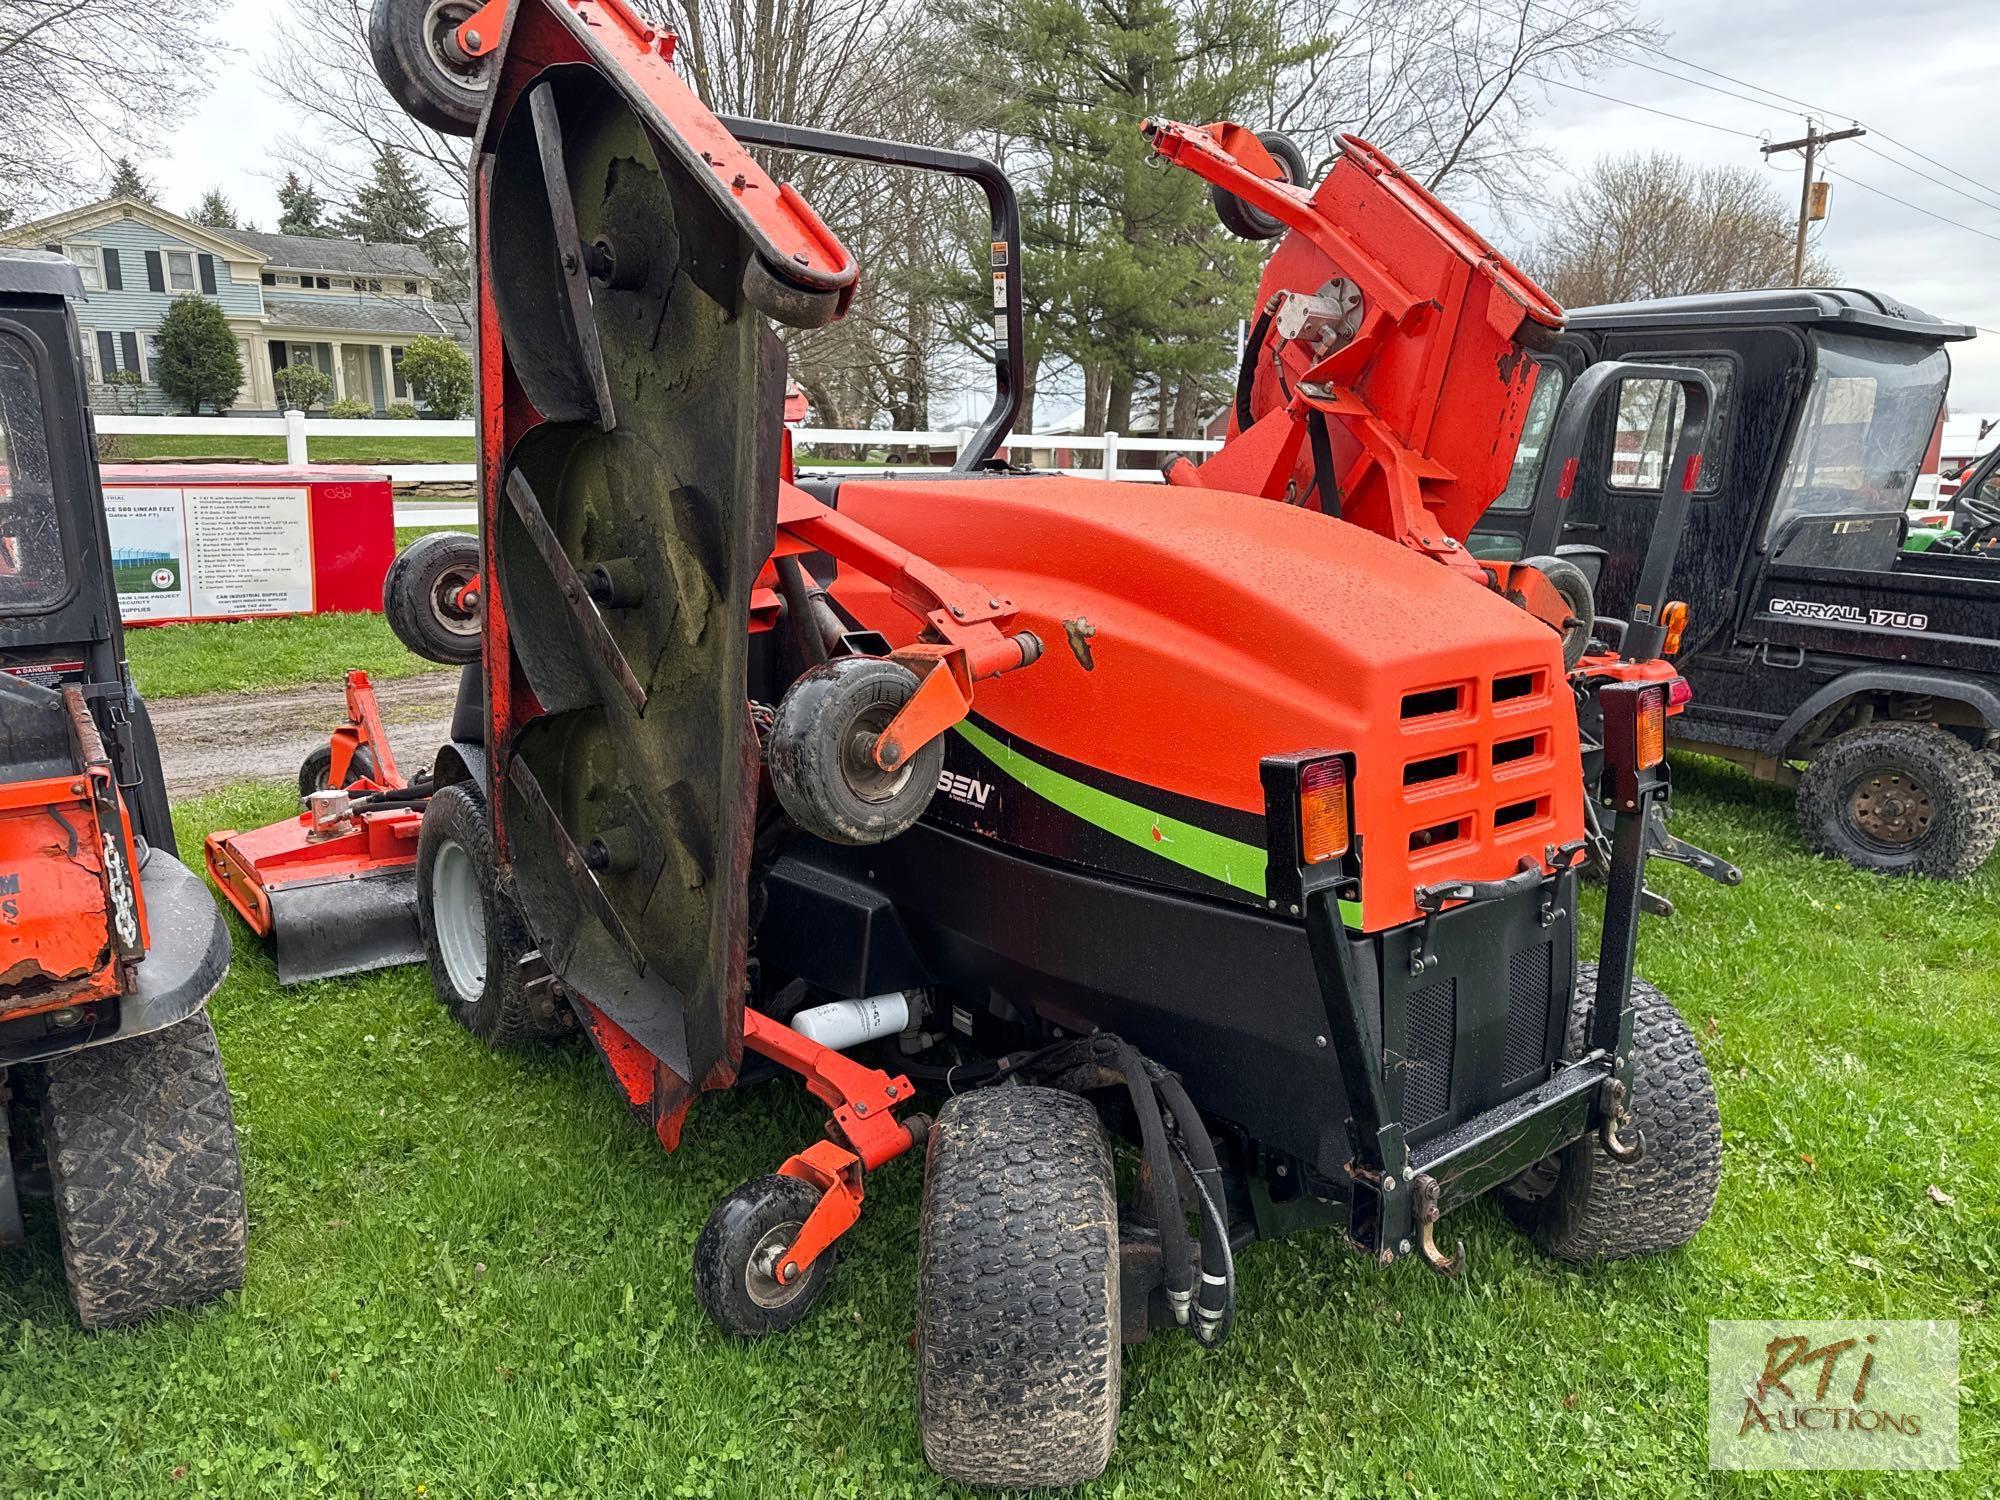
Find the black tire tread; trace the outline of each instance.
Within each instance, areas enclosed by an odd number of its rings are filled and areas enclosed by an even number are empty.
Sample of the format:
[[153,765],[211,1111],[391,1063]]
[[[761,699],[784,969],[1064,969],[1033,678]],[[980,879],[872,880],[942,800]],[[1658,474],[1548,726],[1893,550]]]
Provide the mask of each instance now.
[[420,123],[443,134],[465,136],[476,133],[480,112],[467,112],[451,84],[431,79],[434,67],[419,36],[426,0],[374,0],[368,27],[369,50],[377,75],[398,106]]
[[789,1220],[802,1224],[818,1204],[821,1192],[803,1179],[773,1174],[747,1182],[717,1205],[698,1236],[692,1260],[692,1276],[698,1302],[718,1328],[738,1338],[753,1339],[791,1327],[808,1315],[825,1291],[834,1256],[832,1246],[813,1261],[794,1299],[777,1308],[764,1307],[750,1297],[742,1282],[754,1246],[770,1229]]
[[[439,1000],[456,1020],[484,1044],[497,1050],[532,1048],[558,1041],[570,1033],[565,1007],[558,1003],[550,1014],[540,1013],[522,980],[517,962],[535,947],[533,936],[514,902],[500,889],[484,802],[473,784],[459,783],[439,789],[431,797],[420,828],[417,868],[418,915],[428,965]],[[482,996],[471,999],[459,995],[451,981],[435,936],[430,878],[439,846],[446,838],[461,843],[479,873],[488,945],[486,979]]]
[[160,1031],[94,1047],[51,1060],[46,1066],[43,1114],[60,1247],[73,1304],[84,1328],[101,1329],[134,1324],[165,1308],[204,1304],[242,1285],[247,1255],[247,1213],[232,1107],[212,1023],[204,1013]]
[[[1963,880],[1976,872],[2000,845],[2000,778],[1989,769],[1988,758],[1947,729],[1928,723],[1872,723],[1837,736],[1818,750],[1800,777],[1795,797],[1802,839],[1815,853],[1883,873],[1923,875],[1936,880]],[[1854,773],[1872,763],[1905,765],[1922,777],[1941,803],[1925,836],[1910,847],[1907,856],[1886,855],[1847,834],[1843,789]]]
[[902,834],[920,818],[936,789],[946,750],[942,738],[930,740],[909,759],[908,779],[894,797],[876,804],[849,791],[840,761],[844,726],[869,706],[883,702],[898,709],[917,691],[917,678],[906,667],[879,657],[840,657],[809,669],[783,695],[766,741],[766,764],[781,804],[798,828],[830,842],[853,846],[873,845]]
[[[1677,1248],[1691,1241],[1711,1214],[1721,1175],[1721,1125],[1711,1077],[1695,1037],[1671,1001],[1653,985],[1635,977],[1633,1126],[1644,1134],[1645,1153],[1637,1163],[1621,1164],[1605,1152],[1593,1133],[1572,1144],[1559,1155],[1555,1191],[1535,1202],[1500,1196],[1508,1212],[1551,1256],[1568,1261],[1619,1259]],[[1584,1032],[1596,994],[1597,966],[1580,964],[1575,998],[1567,1024],[1564,1057],[1576,1058],[1585,1051]]]
[[430,605],[431,590],[441,574],[454,567],[468,568],[476,574],[482,563],[477,535],[463,532],[432,532],[416,539],[396,556],[385,576],[383,594],[384,612],[393,633],[408,650],[424,659],[456,667],[481,659],[480,635],[457,636],[445,631],[434,618]]
[[[1211,202],[1219,221],[1231,234],[1249,241],[1267,241],[1282,236],[1289,227],[1282,221],[1238,197],[1220,186],[1211,184],[1210,190]],[[1258,137],[1283,169],[1285,182],[1303,184],[1308,170],[1301,150],[1290,138],[1278,132],[1261,132]]]
[[1107,1464],[1117,1433],[1121,1365],[1117,1210],[1109,1146],[1094,1107],[1077,1096],[1043,1088],[1002,1087],[965,1094],[947,1101],[930,1132],[920,1228],[916,1338],[919,1424],[927,1459],[940,1474],[963,1483],[1000,1487],[1067,1486],[1097,1477]]

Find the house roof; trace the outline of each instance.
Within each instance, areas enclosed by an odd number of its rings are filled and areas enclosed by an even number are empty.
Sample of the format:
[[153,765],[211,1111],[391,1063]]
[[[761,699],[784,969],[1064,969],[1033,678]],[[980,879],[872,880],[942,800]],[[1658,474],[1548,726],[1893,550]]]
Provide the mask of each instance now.
[[267,264],[295,268],[367,274],[388,274],[436,279],[438,270],[418,246],[399,243],[374,243],[357,239],[300,236],[240,230],[234,236],[258,252]]
[[165,229],[191,244],[211,251],[225,260],[256,262],[263,260],[261,252],[251,247],[241,231],[220,232],[197,224],[144,201],[129,197],[113,197],[0,231],[0,241],[18,245],[38,245],[53,237],[84,232],[117,219],[132,218]]
[[275,332],[295,330],[317,332],[429,335],[463,339],[466,335],[464,318],[447,303],[433,309],[420,302],[400,303],[368,299],[282,298],[265,296],[267,325]]

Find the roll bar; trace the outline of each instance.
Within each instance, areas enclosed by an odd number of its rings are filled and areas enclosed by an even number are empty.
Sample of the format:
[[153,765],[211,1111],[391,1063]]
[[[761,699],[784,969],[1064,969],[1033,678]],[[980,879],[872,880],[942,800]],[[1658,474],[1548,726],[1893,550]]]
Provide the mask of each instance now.
[[1013,185],[999,165],[978,155],[758,119],[723,115],[717,119],[741,144],[941,173],[971,179],[982,188],[989,204],[996,317],[995,371],[997,392],[990,410],[953,466],[955,472],[972,472],[994,457],[1012,430],[1025,385],[1020,257],[1020,210]]

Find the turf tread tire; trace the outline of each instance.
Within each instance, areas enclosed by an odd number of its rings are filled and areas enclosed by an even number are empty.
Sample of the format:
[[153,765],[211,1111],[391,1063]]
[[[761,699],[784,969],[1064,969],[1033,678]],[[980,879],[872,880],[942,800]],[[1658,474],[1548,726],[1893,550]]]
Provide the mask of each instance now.
[[136,1323],[165,1308],[202,1305],[242,1286],[246,1264],[247,1218],[239,1152],[228,1088],[211,1020],[203,1013],[163,1030],[81,1050],[46,1063],[43,1118],[59,1243],[73,1306],[85,1329],[105,1329]]
[[[1632,1125],[1644,1135],[1645,1152],[1638,1162],[1620,1163],[1604,1151],[1594,1132],[1569,1146],[1555,1158],[1556,1184],[1546,1196],[1533,1201],[1500,1195],[1507,1212],[1548,1254],[1565,1261],[1620,1259],[1677,1248],[1692,1240],[1712,1211],[1721,1176],[1721,1125],[1710,1074],[1695,1037],[1671,1001],[1652,984],[1634,977],[1634,1059]],[[1580,964],[1575,997],[1566,1027],[1564,1058],[1575,1059],[1587,1051],[1584,1035],[1596,994],[1597,966]]]
[[[518,961],[537,945],[515,902],[500,887],[484,800],[469,782],[440,788],[430,798],[420,826],[416,874],[418,917],[428,965],[438,998],[455,1020],[489,1047],[499,1050],[531,1048],[557,1041],[570,1032],[565,1006],[556,1001],[540,1008],[523,983]],[[462,994],[450,976],[439,941],[435,919],[433,873],[440,849],[447,840],[461,845],[476,873],[483,907],[486,939],[485,982],[478,996]]]
[[1069,1486],[1100,1475],[1115,1443],[1120,1394],[1119,1262],[1116,1196],[1109,1147],[1095,1108],[1075,1095],[1030,1086],[978,1090],[947,1101],[930,1131],[920,1227],[916,1332],[919,1425],[928,1462],[949,1480],[991,1487]]
[[[1880,873],[1921,875],[1938,880],[1962,880],[1974,875],[2000,844],[2000,776],[1993,775],[1990,759],[1946,729],[1927,723],[1873,723],[1844,733],[1821,747],[1801,775],[1795,797],[1803,842],[1816,853]],[[1847,787],[1872,768],[1904,768],[1929,789],[1937,807],[1926,833],[1900,853],[1888,853],[1866,842],[1846,821]]]

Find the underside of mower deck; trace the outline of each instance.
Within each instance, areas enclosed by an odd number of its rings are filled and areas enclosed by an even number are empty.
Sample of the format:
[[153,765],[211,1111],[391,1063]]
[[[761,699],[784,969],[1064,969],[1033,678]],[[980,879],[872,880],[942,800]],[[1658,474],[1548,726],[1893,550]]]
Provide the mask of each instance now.
[[[369,781],[298,839],[350,836],[421,805],[414,872],[422,935],[446,1003],[488,1040],[521,1041],[573,1015],[634,1110],[671,1150],[696,1095],[785,1069],[830,1107],[828,1135],[723,1201],[695,1250],[696,1291],[721,1326],[749,1336],[790,1325],[812,1306],[873,1169],[928,1141],[917,1321],[920,1420],[933,1464],[975,1483],[1060,1483],[1101,1469],[1116,1426],[1118,1347],[1162,1323],[1219,1343],[1235,1314],[1234,1252],[1251,1237],[1330,1222],[1366,1257],[1460,1269],[1435,1232],[1444,1213],[1494,1188],[1559,1253],[1625,1254],[1684,1241],[1705,1217],[1715,1162],[1648,1158],[1646,1124],[1713,1105],[1647,1098],[1648,1062],[1679,1018],[1632,974],[1647,838],[1668,793],[1662,751],[1673,676],[1645,619],[1584,670],[1575,599],[1534,564],[1477,564],[1462,539],[1505,478],[1534,378],[1523,351],[1560,327],[1561,310],[1373,148],[1353,140],[1316,190],[1269,143],[1234,126],[1146,125],[1157,153],[1211,181],[1232,228],[1282,240],[1270,262],[1230,441],[1146,486],[1023,472],[999,460],[1022,386],[1018,216],[1006,178],[977,157],[711,115],[674,71],[674,41],[615,4],[517,0],[423,31],[424,7],[377,4],[383,77],[421,115],[409,75],[426,59],[476,89],[474,192],[481,386],[481,723],[395,806]],[[858,271],[837,237],[749,149],[769,147],[949,173],[978,185],[992,208],[997,401],[951,477],[797,484],[790,465],[780,324],[810,328],[844,315]],[[1594,851],[1610,873],[1597,962],[1577,961],[1577,877]],[[1675,1184],[1675,1213],[1620,1226],[1614,1193],[1646,1193],[1649,1171]],[[1141,1170],[1118,1208],[1105,1128],[1135,1145]],[[1585,778],[1579,697],[1602,769]],[[934,1122],[910,1111],[920,1092],[945,1099]],[[1690,392],[1689,458],[1704,426]]]

